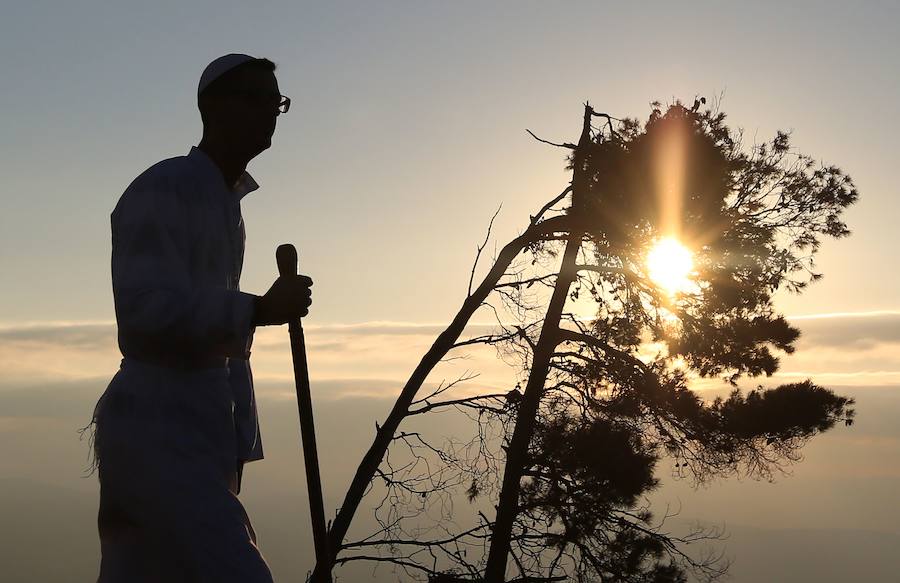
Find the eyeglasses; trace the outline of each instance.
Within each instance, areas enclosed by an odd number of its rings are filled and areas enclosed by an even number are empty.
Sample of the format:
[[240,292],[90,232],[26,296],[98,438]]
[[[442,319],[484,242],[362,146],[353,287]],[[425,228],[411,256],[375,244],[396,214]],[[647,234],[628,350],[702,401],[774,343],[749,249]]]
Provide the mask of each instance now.
[[231,94],[242,97],[255,104],[273,104],[277,102],[276,109],[281,113],[287,113],[290,108],[291,100],[288,96],[252,91],[238,91]]
[[278,105],[278,111],[281,113],[287,113],[290,108],[291,100],[289,97],[281,95],[280,97],[281,99]]

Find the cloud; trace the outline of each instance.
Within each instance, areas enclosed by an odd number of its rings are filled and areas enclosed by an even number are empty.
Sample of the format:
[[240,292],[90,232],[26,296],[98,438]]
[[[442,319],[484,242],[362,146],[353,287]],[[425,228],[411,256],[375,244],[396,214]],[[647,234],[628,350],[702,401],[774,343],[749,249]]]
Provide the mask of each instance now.
[[792,317],[790,322],[800,328],[802,333],[800,341],[802,348],[838,348],[850,350],[866,350],[882,344],[900,344],[900,311],[883,311],[881,312],[844,313]]
[[[865,349],[877,344],[900,344],[900,311],[874,311],[791,316],[790,321],[802,330],[802,343],[818,347],[850,347],[856,349]],[[105,349],[116,344],[116,325],[110,321],[89,322],[40,322],[0,325],[0,346],[54,346],[75,349]],[[340,350],[348,345],[329,339],[338,338],[355,338],[377,336],[420,336],[434,338],[446,328],[446,324],[375,321],[349,324],[305,324],[308,337],[308,346],[323,350]],[[254,343],[256,347],[283,344],[284,331],[280,328],[268,328],[258,329]],[[494,328],[492,324],[474,323],[465,328],[467,334],[483,334]]]
[[[115,321],[47,321],[12,324],[0,324],[0,346],[11,344],[25,344],[49,346],[64,346],[80,348],[105,348],[117,342]],[[304,324],[304,329],[311,338],[379,336],[425,336],[433,338],[442,333],[448,324],[373,321],[357,323]],[[285,329],[277,327],[266,327],[257,330],[254,345],[267,345],[283,342],[279,337],[287,335]],[[493,324],[473,323],[466,327],[466,332],[472,334],[483,334],[493,329]]]
[[[393,400],[400,392],[406,380],[369,378],[323,379],[311,378],[310,383],[313,399],[317,402],[364,398]],[[258,400],[276,402],[296,400],[296,389],[293,378],[287,379],[271,379],[265,378],[254,382]]]
[[[900,377],[900,311],[822,314],[791,317],[791,321],[801,329],[802,335],[795,355],[782,355],[782,366],[776,378],[784,383],[809,376],[818,382],[864,385],[899,383]],[[0,368],[4,373],[0,388],[85,379],[110,379],[118,368],[121,357],[117,347],[115,322],[39,322],[0,326]],[[401,387],[445,326],[439,324],[377,321],[352,324],[310,324],[305,326],[311,378],[318,382],[343,382],[347,379],[383,379]],[[252,367],[259,381],[292,381],[292,368],[288,336],[283,326],[257,329],[252,349]],[[439,365],[429,380],[439,382],[441,378],[454,378],[468,371],[481,372],[480,382],[499,387],[515,384],[518,371],[501,362],[492,348],[474,347],[458,351],[465,359]],[[493,328],[490,324],[476,323],[467,327],[464,336],[484,334]],[[391,391],[387,385],[373,385],[361,392]]]
[[114,322],[99,321],[101,322],[47,322],[0,326],[0,346],[27,346],[38,347],[61,346],[82,349],[104,349],[116,344],[117,336],[117,330]]
[[358,336],[367,335],[418,335],[435,336],[445,329],[447,325],[425,323],[421,324],[404,322],[374,321],[354,324],[329,324],[305,326],[310,331],[339,334],[348,333]]
[[[346,340],[376,337],[412,337],[427,338],[433,340],[446,329],[447,324],[420,324],[401,322],[376,321],[351,324],[304,324],[308,347],[317,346],[321,349],[338,348],[337,343],[329,339],[340,338]],[[254,340],[254,347],[283,345],[286,332],[282,329],[268,327],[257,330]],[[474,335],[485,334],[494,328],[493,324],[473,323],[465,328],[465,334]]]

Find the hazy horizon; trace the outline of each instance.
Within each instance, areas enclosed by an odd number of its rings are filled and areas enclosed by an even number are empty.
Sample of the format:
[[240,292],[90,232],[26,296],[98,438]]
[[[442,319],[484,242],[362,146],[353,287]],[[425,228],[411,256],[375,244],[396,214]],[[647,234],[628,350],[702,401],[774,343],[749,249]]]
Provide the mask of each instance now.
[[[718,481],[695,490],[690,480],[672,478],[670,462],[660,466],[661,488],[652,495],[655,510],[678,509],[678,515],[667,522],[675,534],[697,521],[725,529],[727,538],[708,547],[733,559],[732,581],[770,580],[783,567],[797,574],[790,581],[839,581],[854,573],[887,574],[900,566],[900,559],[886,549],[899,540],[900,506],[891,503],[900,489],[900,445],[895,420],[900,413],[900,382],[881,386],[870,381],[895,372],[864,369],[874,361],[899,371],[900,313],[889,315],[844,315],[796,320],[805,332],[798,351],[766,385],[811,377],[840,393],[857,399],[858,421],[852,428],[840,427],[814,439],[804,451],[805,459],[773,483],[745,479]],[[87,423],[92,407],[118,363],[113,324],[30,327],[0,330],[0,364],[6,371],[22,370],[0,382],[0,431],[7,437],[0,446],[5,461],[0,515],[15,526],[15,536],[0,546],[0,564],[15,565],[13,582],[41,572],[43,581],[67,581],[60,561],[85,577],[94,576],[100,551],[95,528],[97,501],[96,474],[85,477],[90,444],[77,431]],[[435,325],[381,324],[311,327],[307,332],[327,513],[331,516],[374,433],[376,421],[383,420],[406,377],[439,331]],[[261,329],[256,341],[256,385],[266,459],[246,466],[242,496],[277,581],[297,579],[313,561],[294,392],[285,329]],[[446,364],[429,379],[432,385],[468,369],[483,373],[468,384],[472,390],[505,389],[513,386],[514,373],[489,354],[468,350],[470,358],[460,365]],[[465,425],[458,415],[438,415],[428,423],[434,438],[465,434]],[[80,362],[79,375],[67,378],[53,370],[45,355],[59,353],[61,363]],[[19,560],[34,553],[39,540],[54,545],[56,561],[42,563]],[[358,514],[350,537],[358,537],[373,527],[368,502]],[[343,581],[357,581],[370,568],[355,566],[337,570]],[[707,398],[728,390],[724,384],[712,381],[698,391]],[[358,369],[339,365],[341,357],[379,363]],[[29,363],[47,362],[45,379]],[[392,581],[392,571],[382,565],[379,580]]]

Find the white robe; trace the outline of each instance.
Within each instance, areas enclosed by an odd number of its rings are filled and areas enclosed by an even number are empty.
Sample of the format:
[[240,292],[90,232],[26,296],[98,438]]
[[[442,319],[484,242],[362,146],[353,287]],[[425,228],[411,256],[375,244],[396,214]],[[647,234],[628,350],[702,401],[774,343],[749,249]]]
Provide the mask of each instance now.
[[145,171],[125,190],[112,214],[112,279],[122,364],[94,409],[94,449],[100,475],[101,497],[98,521],[102,555],[99,583],[178,582],[271,582],[271,575],[256,545],[256,536],[238,497],[243,463],[263,458],[249,358],[254,329],[251,323],[254,295],[238,291],[245,237],[240,208],[241,197],[259,187],[246,172],[232,189],[227,187],[219,169],[205,153],[195,147],[185,156],[164,160]]

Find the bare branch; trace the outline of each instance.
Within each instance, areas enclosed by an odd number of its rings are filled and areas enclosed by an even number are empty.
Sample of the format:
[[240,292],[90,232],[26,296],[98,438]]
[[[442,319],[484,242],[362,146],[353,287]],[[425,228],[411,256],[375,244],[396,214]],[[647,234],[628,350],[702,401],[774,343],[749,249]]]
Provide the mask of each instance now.
[[567,188],[541,208],[538,213],[530,218],[530,224],[534,225],[538,223],[546,212],[550,210],[553,206],[559,202],[573,190],[570,184]]
[[495,393],[451,400],[433,403],[426,401],[426,405],[419,408],[410,410],[408,415],[416,415],[424,413],[440,407],[457,406],[467,406],[480,409],[490,409],[498,412],[502,412],[502,408],[493,408],[480,404],[481,401],[500,400],[506,398],[506,393]]
[[472,287],[477,266],[481,255],[489,240],[493,224],[502,207],[501,203],[491,218],[487,229],[485,238],[482,244],[477,247],[477,251],[475,259],[473,263],[467,290],[467,297],[471,296],[472,292]]
[[428,395],[422,398],[414,400],[410,403],[413,405],[423,402],[427,402],[428,399],[431,399],[446,392],[459,384],[472,380],[480,376],[478,373],[471,373],[467,371],[453,381],[447,384],[443,381],[439,384],[437,388]]
[[574,150],[577,145],[568,143],[559,144],[548,141],[538,137],[530,130],[526,129],[527,132],[535,139],[540,142],[557,147],[560,147]]

